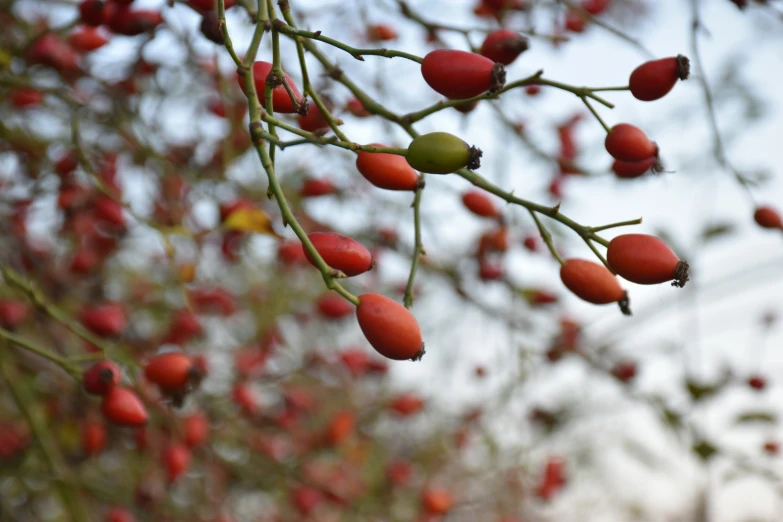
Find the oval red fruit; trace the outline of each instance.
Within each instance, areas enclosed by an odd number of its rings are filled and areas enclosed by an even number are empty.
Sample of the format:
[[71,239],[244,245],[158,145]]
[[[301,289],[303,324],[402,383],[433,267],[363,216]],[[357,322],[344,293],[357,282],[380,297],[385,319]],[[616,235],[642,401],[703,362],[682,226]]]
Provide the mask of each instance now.
[[105,360],[96,363],[86,370],[83,375],[83,388],[87,393],[95,395],[105,395],[109,390],[120,382],[121,374],[119,367],[113,361]]
[[423,77],[430,87],[447,98],[456,100],[472,98],[485,92],[499,90],[505,83],[505,71],[502,64],[497,64],[490,59],[475,53],[457,50],[439,49],[426,54],[421,67]]
[[89,417],[82,425],[81,436],[81,443],[83,454],[88,457],[96,455],[102,452],[106,445],[108,437],[105,425],[98,420]]
[[[261,105],[266,108],[266,102],[264,94],[266,79],[272,70],[273,66],[270,62],[256,61],[253,65],[253,77],[257,94]],[[280,113],[295,113],[297,111],[285,87],[281,84],[274,87],[272,91],[272,95],[273,111]],[[297,87],[293,81],[288,75],[284,73],[286,79],[293,92],[298,104],[302,102],[302,97]],[[246,94],[243,77],[238,74],[237,79],[242,90]]]
[[659,161],[657,157],[653,156],[642,161],[626,162],[628,161],[615,160],[612,165],[612,170],[617,177],[623,179],[632,179],[641,176],[652,169],[654,173],[658,169],[657,165]]
[[507,29],[500,29],[488,33],[480,49],[481,54],[495,62],[507,65],[511,64],[521,53],[527,50],[529,45],[527,38],[514,31]]
[[620,303],[621,308],[626,315],[631,315],[628,309],[627,294],[621,287],[615,276],[604,266],[584,259],[572,258],[566,260],[561,267],[560,274],[561,280],[568,289],[578,297],[593,304],[607,304],[615,302]]
[[114,507],[107,513],[106,517],[105,522],[134,522],[134,518],[132,514],[127,510],[123,508],[119,507]]
[[629,87],[633,96],[642,101],[652,101],[662,98],[671,91],[679,79],[684,80],[688,78],[690,69],[688,58],[682,55],[649,61],[639,66],[630,74]]
[[200,412],[197,412],[185,418],[183,422],[183,439],[186,445],[190,448],[196,448],[201,446],[208,440],[210,428],[209,421],[206,415]]
[[656,144],[650,140],[642,130],[632,125],[623,123],[613,126],[605,141],[605,147],[611,156],[619,160],[629,162],[637,162],[649,159],[651,157],[657,157],[658,153],[658,148]]
[[334,319],[339,319],[348,315],[352,312],[354,307],[353,304],[348,301],[338,294],[329,292],[323,295],[317,300],[316,305],[320,314],[324,317]]
[[108,43],[108,40],[97,28],[89,26],[85,26],[73,32],[69,37],[69,42],[72,48],[80,52],[90,52],[99,49]]
[[361,329],[367,339],[376,351],[389,359],[398,360],[418,359],[424,354],[424,350],[420,328],[414,316],[399,303],[383,295],[370,293],[361,295],[359,299],[360,303],[356,310],[356,315]]
[[[370,270],[374,264],[371,253],[364,246],[352,239],[339,234],[328,232],[315,232],[307,235],[310,241],[329,267],[340,271],[349,277],[361,274]],[[308,260],[313,266],[317,266],[313,257],[305,249],[305,254]]]
[[182,475],[186,472],[190,465],[191,459],[191,452],[187,447],[180,443],[172,443],[163,450],[162,457],[169,483],[173,483]]
[[124,330],[127,320],[125,310],[123,305],[118,303],[104,303],[83,309],[80,315],[81,323],[89,330],[98,336],[107,337],[118,335]]
[[123,426],[143,426],[148,421],[148,414],[143,404],[134,392],[126,388],[115,386],[108,391],[104,397],[101,406],[101,411],[104,417],[109,421],[115,424]]
[[191,359],[187,354],[180,352],[166,352],[155,356],[147,362],[144,372],[146,379],[155,384],[165,391],[177,391],[184,390],[189,384],[197,371],[194,367]]
[[478,216],[490,218],[498,218],[500,213],[490,197],[483,191],[476,189],[471,189],[463,194],[462,199],[464,206],[469,210]]
[[337,188],[330,180],[321,178],[308,178],[303,181],[299,192],[302,197],[318,197],[331,194],[338,192]]
[[[389,190],[402,191],[413,191],[417,189],[419,181],[419,177],[416,171],[411,167],[403,156],[394,154],[361,151],[357,153],[356,166],[363,177],[376,187]],[[383,147],[385,146],[374,142],[373,146]]]
[[607,249],[607,261],[614,271],[622,277],[634,283],[648,285],[661,283],[674,280],[673,285],[683,287],[688,280],[688,263],[680,260],[674,252],[661,240],[657,237],[643,234],[624,234],[611,240]]
[[15,329],[24,322],[28,315],[30,310],[26,302],[10,299],[0,299],[0,327],[11,330]]
[[444,515],[450,510],[453,504],[453,498],[450,492],[443,488],[430,486],[423,490],[421,500],[422,506],[426,512],[436,515]]
[[770,206],[759,206],[754,213],[754,219],[759,226],[763,228],[774,229],[783,229],[783,220],[779,212],[774,208]]

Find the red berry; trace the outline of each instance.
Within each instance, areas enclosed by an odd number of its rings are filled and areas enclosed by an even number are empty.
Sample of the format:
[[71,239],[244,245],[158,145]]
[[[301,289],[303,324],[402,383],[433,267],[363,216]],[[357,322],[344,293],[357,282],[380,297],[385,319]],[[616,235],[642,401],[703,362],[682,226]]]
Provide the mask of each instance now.
[[191,452],[187,447],[180,443],[172,443],[163,450],[162,457],[169,483],[173,483],[182,475],[186,472],[190,465],[191,459]]
[[774,208],[770,206],[759,206],[754,213],[754,219],[760,227],[770,229],[779,229],[783,230],[783,220],[779,212]]
[[93,456],[102,452],[105,447],[108,438],[106,428],[104,424],[97,420],[89,417],[82,425],[81,436],[82,453],[87,457]]
[[87,25],[96,27],[104,23],[104,16],[105,4],[103,0],[83,0],[79,6],[79,10],[81,21]]
[[54,165],[55,173],[60,177],[64,177],[74,171],[78,165],[78,157],[75,151],[71,150],[61,155]]
[[28,315],[30,310],[26,302],[10,299],[0,299],[0,327],[10,330],[14,330],[24,322]]
[[496,218],[500,217],[500,213],[491,198],[483,191],[476,189],[471,189],[463,194],[462,199],[464,206],[469,210],[478,216],[490,218]]
[[524,238],[523,242],[523,246],[528,250],[532,252],[533,252],[537,251],[538,247],[538,243],[536,238],[533,236],[528,236]]
[[772,441],[768,441],[764,443],[763,448],[765,452],[771,455],[775,455],[779,454],[780,450],[780,446],[778,442]]
[[565,28],[569,31],[576,33],[580,33],[584,32],[587,22],[586,18],[579,12],[575,10],[570,10],[566,13],[565,24]]
[[376,25],[372,25],[368,27],[367,32],[368,40],[373,41],[388,41],[396,39],[398,35],[397,31],[392,27],[386,24],[380,24]]
[[615,160],[612,165],[612,170],[617,177],[623,179],[631,179],[641,176],[652,169],[653,173],[657,171],[658,158],[653,156],[644,160],[631,162],[625,161]]
[[162,342],[165,343],[182,345],[203,334],[203,328],[196,314],[188,309],[181,309],[174,312],[169,325],[168,331]]
[[614,238],[610,241],[607,251],[607,261],[614,271],[622,277],[634,283],[648,285],[661,283],[674,280],[673,286],[683,287],[688,280],[688,262],[682,262],[672,250],[661,240],[657,237],[643,234],[625,234]]
[[124,305],[118,303],[105,303],[84,308],[80,315],[81,323],[89,330],[98,336],[109,337],[115,336],[121,333],[125,328],[127,321]]
[[613,376],[622,382],[628,382],[632,380],[636,375],[637,371],[637,367],[635,363],[631,362],[619,362],[612,368],[611,372]]
[[[394,154],[361,151],[357,153],[356,166],[363,177],[376,187],[389,190],[402,191],[413,191],[417,189],[419,181],[419,177],[416,171],[411,167],[403,156]],[[373,146],[383,147],[385,146],[374,142]]]
[[108,39],[97,29],[95,27],[85,26],[73,32],[69,37],[69,42],[72,48],[80,52],[90,52],[100,48],[108,43]]
[[202,446],[208,440],[210,429],[209,421],[205,414],[198,412],[185,418],[183,422],[183,442],[190,448],[197,448]]
[[132,514],[127,510],[123,508],[119,507],[114,507],[107,513],[106,517],[105,522],[134,522],[134,518]]
[[338,446],[347,440],[353,432],[356,424],[356,415],[351,411],[346,411],[337,412],[330,420],[326,430],[326,441],[332,446]]
[[101,411],[104,417],[109,421],[117,425],[134,427],[143,426],[148,421],[148,415],[144,406],[135,393],[126,388],[115,386],[110,389],[104,397],[101,406]]
[[[212,10],[216,9],[217,4],[216,0],[187,0],[186,4],[195,10],[200,12]],[[225,0],[225,8],[227,9],[235,5],[235,0]]]
[[379,294],[364,294],[359,297],[360,304],[356,309],[357,318],[362,331],[369,342],[382,356],[395,360],[419,359],[424,353],[421,331],[415,318],[408,310],[394,300]]
[[508,29],[500,29],[488,33],[480,49],[480,53],[484,56],[495,62],[507,65],[511,64],[520,54],[528,49],[528,39],[518,33]]
[[339,319],[348,315],[352,312],[354,307],[353,304],[348,301],[341,296],[335,293],[329,292],[320,297],[316,302],[316,305],[320,314],[324,317],[334,319]]
[[680,55],[679,56],[650,61],[639,66],[630,74],[629,87],[633,96],[642,101],[653,101],[663,97],[672,90],[678,79],[683,80],[687,79],[689,75],[689,61],[687,57]]
[[311,487],[304,485],[296,487],[292,492],[291,497],[291,501],[299,513],[303,516],[310,515],[321,502],[323,498],[321,493],[317,490]]
[[30,88],[13,88],[7,95],[9,101],[13,107],[20,109],[34,107],[41,104],[44,100],[45,94],[38,90]]
[[302,197],[318,197],[336,193],[338,190],[330,180],[321,178],[308,178],[303,181],[299,192]]
[[627,294],[621,287],[615,276],[604,266],[584,259],[571,258],[566,260],[560,269],[560,277],[565,286],[578,297],[593,304],[607,304],[619,301],[622,311],[628,315],[631,311],[627,311]]
[[598,15],[604,12],[609,6],[611,0],[582,0],[581,7],[592,15]]
[[[317,251],[329,267],[340,271],[349,277],[361,274],[372,269],[374,263],[371,253],[362,245],[353,239],[332,232],[315,232],[307,235]],[[313,266],[317,266],[313,257],[305,250],[306,258]]]
[[193,366],[192,360],[187,354],[180,352],[166,352],[155,356],[146,363],[144,372],[146,379],[160,387],[162,391],[173,392],[185,390],[194,378],[198,379],[197,371]]
[[505,84],[505,71],[501,64],[497,64],[490,59],[474,53],[457,50],[438,49],[428,53],[423,60],[421,68],[423,77],[430,87],[447,98],[456,100],[472,98],[485,92],[499,90]]
[[258,412],[258,405],[253,392],[249,385],[245,383],[236,383],[232,390],[232,399],[242,410],[247,416],[255,416]]
[[565,462],[562,458],[556,457],[550,457],[547,461],[543,475],[536,489],[536,495],[545,500],[549,500],[555,493],[559,491],[566,482],[564,472]]
[[345,109],[349,112],[354,116],[360,118],[366,118],[372,115],[364,106],[360,100],[353,98],[346,103]]
[[299,115],[297,119],[300,128],[306,131],[314,133],[323,134],[329,131],[330,129],[329,123],[324,114],[319,107],[312,105],[305,116]]
[[756,375],[755,375],[748,378],[747,383],[749,387],[755,390],[763,390],[766,386],[766,378]]
[[642,130],[632,125],[623,123],[613,126],[605,141],[605,147],[611,156],[619,160],[629,162],[637,162],[649,159],[658,155],[658,148],[656,144],[650,140]]
[[500,279],[506,274],[502,263],[490,261],[482,258],[479,263],[479,270],[478,274],[480,279],[484,281],[492,281]]
[[410,462],[404,460],[396,459],[389,462],[386,468],[386,472],[385,472],[387,479],[395,485],[400,486],[404,486],[409,483],[413,475],[413,468]]
[[120,383],[121,372],[118,366],[111,361],[105,360],[96,363],[84,372],[83,377],[83,386],[85,391],[90,394],[97,395],[104,395],[113,387]]
[[390,404],[390,408],[398,414],[402,416],[408,416],[420,412],[424,406],[424,400],[415,393],[405,393],[394,398]]
[[296,240],[290,240],[279,242],[277,255],[280,262],[287,266],[290,266],[298,264],[303,264],[307,262],[303,247],[300,241]]
[[428,513],[436,515],[445,515],[451,508],[453,504],[453,498],[450,492],[444,488],[429,486],[422,491],[421,501],[423,509]]
[[[256,61],[253,65],[253,78],[257,94],[261,105],[266,109],[266,101],[264,96],[266,80],[272,71],[273,65],[270,63],[262,61]],[[274,111],[280,113],[293,113],[297,112],[291,99],[283,84],[275,86],[272,91],[272,101]],[[297,87],[293,81],[288,75],[284,73],[286,80],[291,88],[298,103],[302,103],[302,97]],[[243,77],[238,74],[237,79],[242,90],[246,94]]]
[[525,87],[525,93],[529,96],[535,96],[541,93],[541,86],[536,84],[530,84]]
[[106,195],[102,195],[94,202],[94,208],[95,216],[100,220],[108,224],[124,228],[125,224],[125,219],[122,205],[112,198]]

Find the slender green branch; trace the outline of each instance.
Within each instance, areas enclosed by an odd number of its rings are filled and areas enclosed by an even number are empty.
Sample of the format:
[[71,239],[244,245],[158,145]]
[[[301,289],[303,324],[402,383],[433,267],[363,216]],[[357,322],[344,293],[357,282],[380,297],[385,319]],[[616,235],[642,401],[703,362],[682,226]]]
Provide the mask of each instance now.
[[234,50],[232,41],[229,34],[226,21],[225,10],[225,0],[218,0],[218,14],[219,26],[224,39],[224,45],[237,67],[242,66],[242,62]]
[[425,184],[426,174],[420,173],[419,185],[416,191],[412,206],[414,215],[414,249],[412,255],[411,267],[406,287],[403,301],[406,308],[410,308],[414,300],[414,293],[415,279],[420,256],[425,254],[422,242],[420,209],[421,201]]
[[[322,275],[325,284],[329,289],[333,290],[357,306],[359,302],[358,298],[342,287],[335,279],[344,275],[330,268],[320,255],[295,217],[276,177],[274,165],[270,153],[266,148],[264,141],[260,139],[261,135],[266,135],[270,138],[276,138],[270,133],[264,132],[261,121],[263,116],[271,117],[267,112],[261,110],[251,70],[243,67],[239,69],[240,73],[244,82],[249,108],[250,120],[250,132],[252,140],[268,178],[270,191],[274,196],[280,209],[285,224],[290,225],[305,249],[311,256]],[[269,2],[268,7],[272,9]]]
[[423,58],[406,52],[388,49],[358,48],[352,47],[339,41],[322,35],[320,31],[313,32],[297,29],[278,20],[273,25],[273,29],[292,37],[300,37],[319,41],[340,49],[346,52],[359,61],[364,61],[363,55],[370,55],[391,58],[397,57],[404,58],[419,63],[423,62]]
[[598,232],[609,229],[621,227],[626,226],[630,226],[642,224],[643,218],[638,218],[636,219],[613,223],[596,227],[588,227],[588,231],[593,233]]
[[585,243],[587,244],[594,253],[601,261],[604,265],[611,273],[616,275],[616,273],[611,267],[608,263],[606,259],[603,255],[595,246],[590,238],[584,238]]
[[590,91],[594,92],[611,91],[625,91],[630,89],[630,87],[628,86],[621,86],[617,87],[606,87],[590,88]]
[[544,227],[537,215],[533,210],[528,209],[528,210],[534,221],[538,229],[541,236],[545,243],[548,247],[553,257],[557,260],[560,265],[565,264],[562,258],[554,245],[551,233]]
[[611,131],[611,128],[607,125],[594,108],[589,102],[586,97],[581,97],[581,99],[593,115],[605,130],[608,135]]
[[50,361],[59,366],[75,379],[80,381],[82,372],[72,364],[69,360],[41,347],[29,340],[10,331],[0,328],[0,337],[1,337],[22,348]]

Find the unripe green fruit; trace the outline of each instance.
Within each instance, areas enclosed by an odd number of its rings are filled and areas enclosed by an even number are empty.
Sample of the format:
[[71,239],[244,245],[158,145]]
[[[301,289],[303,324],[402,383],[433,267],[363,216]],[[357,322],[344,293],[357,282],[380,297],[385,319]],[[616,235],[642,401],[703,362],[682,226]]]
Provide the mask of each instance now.
[[459,138],[451,134],[443,132],[435,132],[416,137],[409,146],[406,158],[409,165],[419,171],[435,174],[447,174],[452,173],[462,168],[477,169],[480,165],[481,150],[470,146]]

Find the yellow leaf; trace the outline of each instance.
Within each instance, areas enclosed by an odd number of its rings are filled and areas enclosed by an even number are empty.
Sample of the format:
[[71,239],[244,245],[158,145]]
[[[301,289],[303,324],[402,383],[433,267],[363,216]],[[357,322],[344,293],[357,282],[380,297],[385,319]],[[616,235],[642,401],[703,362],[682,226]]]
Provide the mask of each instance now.
[[9,66],[11,62],[12,57],[13,56],[3,49],[0,49],[0,68],[4,68]]
[[226,229],[272,235],[279,238],[281,237],[274,230],[272,226],[271,220],[267,214],[261,210],[256,208],[240,208],[229,215],[224,222],[223,225]]

